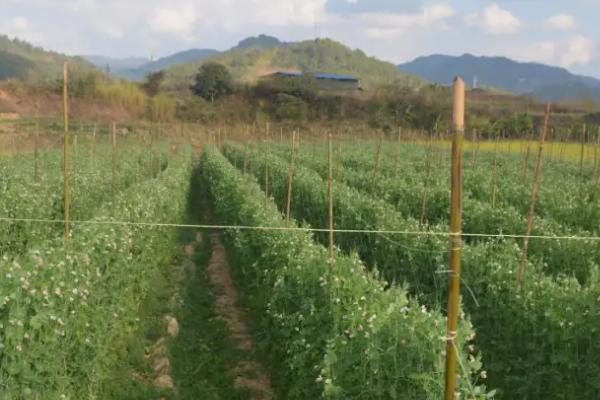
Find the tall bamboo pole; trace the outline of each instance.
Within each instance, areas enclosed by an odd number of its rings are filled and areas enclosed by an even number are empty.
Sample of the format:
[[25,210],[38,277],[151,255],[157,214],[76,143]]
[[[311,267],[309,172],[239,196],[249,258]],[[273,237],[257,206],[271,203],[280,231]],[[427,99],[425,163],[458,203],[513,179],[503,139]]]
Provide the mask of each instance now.
[[329,272],[332,272],[335,260],[334,245],[334,236],[333,231],[334,227],[333,218],[333,183],[332,150],[332,135],[330,132],[328,135],[328,147],[327,151],[328,153],[328,216],[329,222],[328,226],[329,252],[329,258],[328,262],[329,266]]
[[453,118],[454,132],[452,146],[451,190],[450,241],[450,267],[447,315],[446,361],[445,378],[445,400],[455,400],[457,374],[457,350],[455,341],[458,329],[458,320],[460,296],[461,241],[462,217],[462,158],[464,134],[465,88],[464,81],[458,76],[454,81],[454,93]]
[[290,213],[291,206],[292,186],[295,164],[295,143],[296,133],[294,130],[292,133],[291,145],[290,164],[288,174],[287,200],[286,209],[286,227],[289,227]]
[[524,245],[521,252],[521,256],[520,265],[517,277],[518,285],[522,286],[527,260],[527,254],[530,240],[530,236],[532,228],[536,202],[539,189],[539,180],[542,166],[543,152],[548,126],[549,118],[551,109],[551,105],[549,102],[546,107],[544,122],[540,137],[539,148],[536,164],[530,206],[528,214],[527,225],[524,241]]
[[64,222],[64,240],[69,241],[70,231],[69,219],[70,203],[69,176],[69,151],[68,134],[69,130],[68,103],[68,64],[66,61],[63,66],[63,111],[64,123],[63,146],[63,178]]

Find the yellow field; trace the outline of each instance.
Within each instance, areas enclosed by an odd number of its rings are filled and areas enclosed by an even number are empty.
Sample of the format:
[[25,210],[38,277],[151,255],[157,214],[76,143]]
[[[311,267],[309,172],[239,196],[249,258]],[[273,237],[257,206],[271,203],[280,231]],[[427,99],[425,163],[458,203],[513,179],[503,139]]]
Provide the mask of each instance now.
[[[537,154],[539,147],[539,142],[535,141],[516,141],[501,141],[497,142],[491,141],[482,141],[478,142],[468,141],[464,141],[464,150],[467,152],[477,149],[481,151],[494,151],[497,145],[498,152],[523,153],[529,147],[531,154]],[[544,154],[551,159],[559,159],[567,161],[574,161],[579,162],[581,155],[581,144],[572,142],[546,142],[544,148]],[[593,162],[600,157],[600,145],[596,144],[586,144],[584,147],[584,161]],[[450,147],[451,142],[447,141],[439,141],[435,144]]]

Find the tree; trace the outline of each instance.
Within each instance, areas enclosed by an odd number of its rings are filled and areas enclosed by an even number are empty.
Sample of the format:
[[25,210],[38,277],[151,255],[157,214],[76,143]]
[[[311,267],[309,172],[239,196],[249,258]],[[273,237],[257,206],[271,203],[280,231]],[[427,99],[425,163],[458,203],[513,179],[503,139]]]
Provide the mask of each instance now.
[[231,74],[225,66],[221,64],[211,62],[203,64],[195,77],[195,84],[191,87],[194,94],[212,102],[216,99],[232,92],[232,81]]
[[145,91],[148,95],[152,97],[156,96],[159,92],[161,86],[164,81],[165,77],[165,70],[159,70],[161,71],[154,72],[148,75],[145,82],[144,81],[143,87]]

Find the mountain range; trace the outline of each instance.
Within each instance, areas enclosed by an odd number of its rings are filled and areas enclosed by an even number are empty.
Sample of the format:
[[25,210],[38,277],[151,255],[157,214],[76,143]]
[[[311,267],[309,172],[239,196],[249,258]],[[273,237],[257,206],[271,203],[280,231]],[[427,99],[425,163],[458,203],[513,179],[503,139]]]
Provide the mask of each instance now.
[[208,60],[222,63],[228,67],[237,81],[249,83],[254,82],[261,76],[278,69],[349,74],[360,78],[364,89],[383,84],[399,83],[408,86],[420,86],[427,82],[448,85],[456,75],[460,75],[469,83],[473,83],[481,87],[493,87],[519,95],[531,95],[544,100],[557,100],[591,98],[600,103],[600,80],[571,73],[568,69],[536,63],[522,63],[503,57],[482,57],[466,54],[460,56],[434,55],[417,58],[413,61],[396,66],[367,55],[359,49],[351,49],[344,45],[329,39],[317,39],[298,42],[284,42],[272,36],[262,35],[246,38],[230,49],[225,51],[210,49],[189,49],[154,61],[143,57],[133,57],[118,59],[101,56],[72,57],[38,48],[24,41],[0,35],[0,80],[57,77],[65,60],[82,70],[91,69],[92,65],[117,77],[134,80],[142,80],[147,74],[164,69],[166,73],[166,85],[170,88],[188,87],[200,65]]
[[532,95],[543,100],[558,100],[592,98],[600,103],[600,80],[594,78],[573,74],[564,68],[535,63],[520,63],[504,57],[480,57],[469,54],[465,54],[461,56],[435,55],[420,57],[411,62],[398,65],[399,69],[405,72],[417,75],[430,82],[445,85],[450,84],[456,75],[461,75],[467,83],[472,83],[481,87],[489,86],[506,90],[515,94],[524,95]]

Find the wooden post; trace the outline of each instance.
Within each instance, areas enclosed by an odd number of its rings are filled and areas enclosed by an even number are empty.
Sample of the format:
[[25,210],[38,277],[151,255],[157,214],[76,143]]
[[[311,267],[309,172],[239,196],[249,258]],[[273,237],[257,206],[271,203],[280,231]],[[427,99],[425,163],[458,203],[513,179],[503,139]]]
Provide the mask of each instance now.
[[112,191],[112,203],[111,205],[113,218],[115,214],[115,209],[116,187],[116,147],[117,143],[116,128],[116,124],[114,121],[112,124],[112,161],[111,159],[112,169],[111,185]]
[[522,287],[527,260],[527,255],[530,238],[529,238],[532,228],[535,208],[539,187],[539,180],[542,166],[543,150],[547,132],[551,106],[549,102],[546,107],[544,122],[540,137],[539,149],[537,158],[534,178],[530,206],[528,214],[527,225],[524,241],[524,245],[521,252],[521,256],[520,265],[517,277],[518,284]]
[[286,207],[286,227],[289,227],[290,213],[291,206],[292,186],[293,177],[295,164],[295,139],[296,135],[295,131],[292,132],[291,147],[290,164],[288,174],[287,202]]
[[334,236],[333,231],[334,227],[333,220],[333,179],[332,156],[332,136],[330,132],[328,135],[328,149],[327,147],[328,155],[328,210],[329,224],[328,228],[329,248],[329,259],[328,261],[329,267],[330,274],[333,270],[333,266],[335,261],[334,244]]
[[457,374],[457,352],[455,340],[458,333],[458,320],[460,296],[461,241],[462,217],[462,157],[464,133],[465,87],[464,81],[458,76],[454,81],[454,92],[453,115],[454,132],[452,146],[451,192],[450,235],[450,269],[447,314],[446,361],[445,378],[445,400],[455,400]]
[[69,176],[69,150],[68,135],[69,129],[68,106],[68,64],[66,61],[63,66],[63,111],[64,123],[63,146],[63,195],[64,205],[63,203],[64,211],[64,240],[69,241],[70,231],[69,219],[70,203]]

